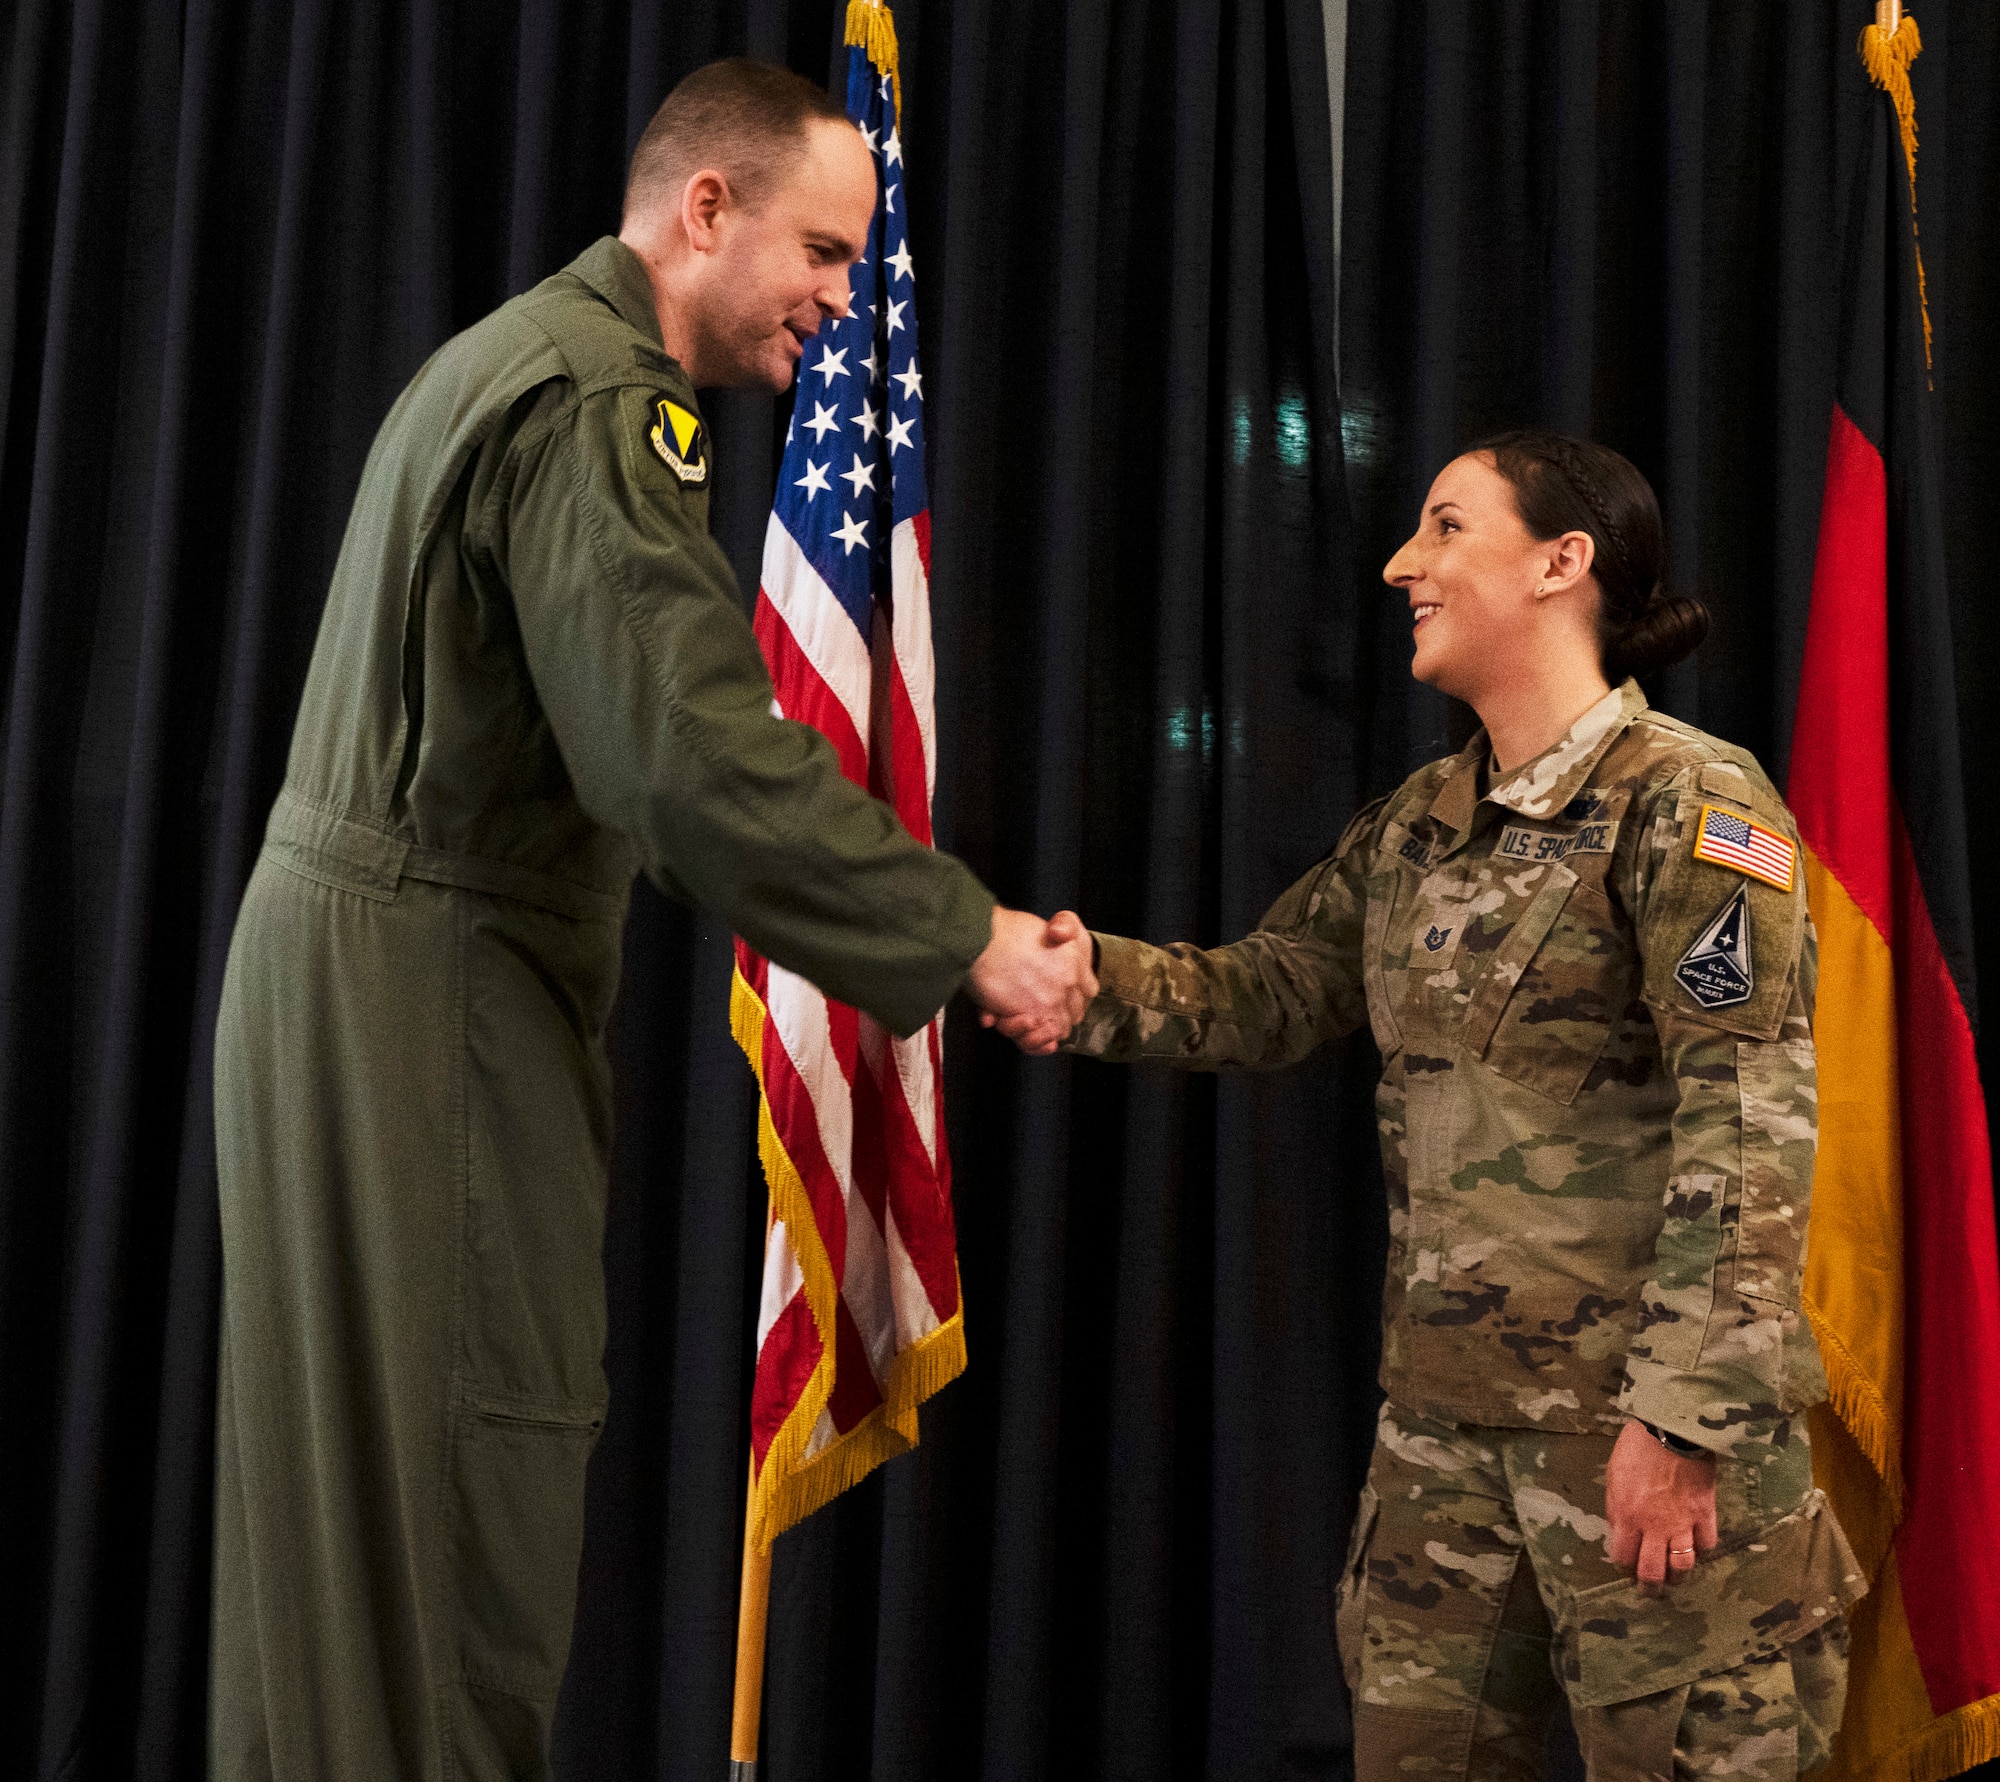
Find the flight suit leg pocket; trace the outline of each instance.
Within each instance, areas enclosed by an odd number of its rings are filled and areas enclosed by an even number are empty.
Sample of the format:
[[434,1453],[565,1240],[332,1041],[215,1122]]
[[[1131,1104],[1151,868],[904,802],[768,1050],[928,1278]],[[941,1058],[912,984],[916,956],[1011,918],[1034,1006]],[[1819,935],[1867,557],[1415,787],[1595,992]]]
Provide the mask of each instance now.
[[538,1702],[554,1702],[568,1657],[583,1536],[586,1467],[603,1420],[599,1409],[548,1404],[507,1395],[474,1392],[463,1395],[455,1414],[450,1483],[452,1495],[451,1593],[462,1676],[467,1684]]

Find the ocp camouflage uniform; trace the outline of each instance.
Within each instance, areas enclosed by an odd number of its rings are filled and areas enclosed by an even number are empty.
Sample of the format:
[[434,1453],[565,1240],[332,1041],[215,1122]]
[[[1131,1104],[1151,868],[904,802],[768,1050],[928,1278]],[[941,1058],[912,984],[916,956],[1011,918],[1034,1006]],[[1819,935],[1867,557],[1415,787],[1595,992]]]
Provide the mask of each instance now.
[[[1376,1105],[1391,1209],[1381,1378],[1388,1400],[1341,1598],[1361,1776],[1534,1774],[1547,1673],[1521,1658],[1551,1642],[1595,1776],[1672,1775],[1676,1742],[1685,1771],[1778,1778],[1824,1758],[1845,1686],[1842,1613],[1864,1588],[1843,1536],[1811,1481],[1803,1408],[1825,1396],[1825,1375],[1797,1302],[1817,1127],[1811,1018],[1816,959],[1790,816],[1752,756],[1654,711],[1629,680],[1582,717],[1554,748],[1489,785],[1485,733],[1359,814],[1331,854],[1281,897],[1248,938],[1214,951],[1098,936],[1100,994],[1066,1044],[1082,1054],[1211,1068],[1281,1066],[1368,1020],[1385,1063]],[[1604,1557],[1604,1463],[1628,1414],[1699,1443],[1717,1455],[1722,1547],[1663,1595],[1650,1595]]]

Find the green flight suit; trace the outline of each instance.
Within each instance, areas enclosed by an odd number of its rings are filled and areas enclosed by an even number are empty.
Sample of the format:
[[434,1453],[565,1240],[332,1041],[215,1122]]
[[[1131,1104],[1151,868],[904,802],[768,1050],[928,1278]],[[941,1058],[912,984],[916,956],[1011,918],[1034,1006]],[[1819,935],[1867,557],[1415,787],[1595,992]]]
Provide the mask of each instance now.
[[990,937],[993,899],[959,862],[915,844],[887,808],[847,781],[824,738],[782,718],[725,558],[707,534],[708,454],[692,387],[661,341],[645,270],[628,249],[607,237],[562,272],[443,346],[400,396],[372,448],[340,552],[279,798],[233,936],[216,1043],[217,1134],[224,1250],[211,1712],[211,1773],[230,1782],[540,1777],[569,1642],[588,1457],[605,1409],[603,1230],[610,1109],[603,1031],[619,977],[621,927],[634,869],[720,917],[768,956],[906,1034],[939,1009]]

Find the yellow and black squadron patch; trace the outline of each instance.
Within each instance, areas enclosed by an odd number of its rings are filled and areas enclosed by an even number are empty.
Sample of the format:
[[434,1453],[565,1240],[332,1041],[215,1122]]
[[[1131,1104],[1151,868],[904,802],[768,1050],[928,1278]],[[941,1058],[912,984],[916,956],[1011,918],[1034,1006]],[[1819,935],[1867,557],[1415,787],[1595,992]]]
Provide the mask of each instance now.
[[704,484],[710,474],[706,433],[699,417],[670,398],[662,397],[656,401],[656,420],[650,432],[650,441],[654,449],[684,486]]

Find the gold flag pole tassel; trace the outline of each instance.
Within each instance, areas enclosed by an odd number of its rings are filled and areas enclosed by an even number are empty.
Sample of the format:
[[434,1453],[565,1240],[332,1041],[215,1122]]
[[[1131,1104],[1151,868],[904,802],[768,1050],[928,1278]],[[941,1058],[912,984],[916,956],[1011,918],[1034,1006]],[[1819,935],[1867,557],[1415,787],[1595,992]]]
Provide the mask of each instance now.
[[891,79],[895,110],[895,126],[900,129],[901,95],[898,49],[893,17],[889,7],[880,0],[849,0],[846,17],[845,44],[863,48],[873,66]]
[[[1910,181],[1913,227],[1915,233],[1915,177],[1917,138],[1914,98],[1908,68],[1922,48],[1916,20],[1902,10],[1901,0],[1877,0],[1875,23],[1863,27],[1856,49],[1871,81],[1888,95],[1896,113]],[[1916,245],[1917,275],[1927,372],[1931,369],[1932,331],[1919,241]]]

